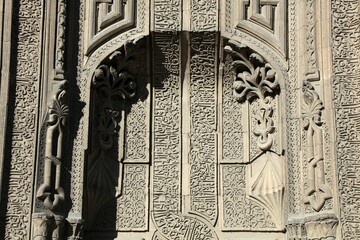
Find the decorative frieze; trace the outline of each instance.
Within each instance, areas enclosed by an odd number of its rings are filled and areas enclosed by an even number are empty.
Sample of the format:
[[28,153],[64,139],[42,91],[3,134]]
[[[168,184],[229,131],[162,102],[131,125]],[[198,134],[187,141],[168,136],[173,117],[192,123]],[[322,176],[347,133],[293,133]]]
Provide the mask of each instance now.
[[215,33],[192,33],[190,36],[190,52],[191,56],[190,61],[190,118],[190,151],[189,155],[190,171],[190,191],[191,211],[203,215],[210,223],[215,224],[217,217],[217,189],[216,184],[217,180],[216,133],[217,118],[216,113],[216,50],[215,46],[217,38]]
[[[6,132],[5,156],[0,161],[4,161],[3,182],[0,216],[1,216],[0,237],[6,239],[30,238],[30,230],[32,199],[32,194],[35,190],[33,186],[33,177],[36,155],[36,144],[38,124],[38,120],[40,77],[41,55],[42,37],[43,1],[31,0],[24,0],[22,1],[10,1],[2,4],[2,6],[13,7],[12,14],[6,17],[12,18],[12,26],[7,26],[11,29],[12,37],[7,42],[11,47],[11,59],[3,59],[10,62],[10,69],[9,78],[10,80],[8,102],[8,120]],[[2,80],[1,82],[1,90],[3,89]]]
[[360,9],[359,1],[355,0],[331,0],[331,11],[333,29],[332,34],[333,77],[332,78],[333,95],[336,129],[336,133],[337,145],[336,149],[338,176],[338,184],[340,203],[340,215],[341,237],[345,240],[360,238],[359,226],[360,222],[359,214],[360,214],[359,196],[360,188],[359,184],[360,180],[359,172],[360,168],[359,162],[360,156],[360,130],[359,126],[360,108],[360,77],[360,47],[358,43],[360,32],[359,24],[360,18],[358,13]]
[[179,31],[181,30],[182,13],[181,10],[182,5],[182,1],[178,0],[156,0],[153,2],[154,16],[154,21],[153,25],[154,27],[154,31],[158,32]]
[[190,15],[191,21],[191,31],[201,32],[206,31],[210,32],[215,31],[217,31],[218,21],[217,22],[218,12],[218,1],[214,0],[205,1],[199,0],[191,0],[191,11]]

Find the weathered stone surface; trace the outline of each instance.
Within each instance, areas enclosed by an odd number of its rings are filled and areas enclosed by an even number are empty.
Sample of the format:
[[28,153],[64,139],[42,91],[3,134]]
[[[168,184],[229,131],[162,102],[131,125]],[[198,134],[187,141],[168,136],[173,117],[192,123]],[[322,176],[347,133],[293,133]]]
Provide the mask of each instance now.
[[0,3],[0,50],[1,54],[0,107],[0,239],[71,239],[174,240],[307,239],[360,239],[359,167],[360,163],[359,90],[359,0],[318,1],[314,0],[182,0],[59,0],[49,1],[27,0],[5,0]]

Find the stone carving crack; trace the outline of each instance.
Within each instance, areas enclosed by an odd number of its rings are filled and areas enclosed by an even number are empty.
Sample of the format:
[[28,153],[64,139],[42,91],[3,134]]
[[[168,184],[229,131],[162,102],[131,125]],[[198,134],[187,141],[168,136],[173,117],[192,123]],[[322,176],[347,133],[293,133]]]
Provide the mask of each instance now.
[[303,126],[306,133],[307,144],[308,174],[308,188],[306,191],[305,203],[309,203],[315,211],[320,211],[324,205],[326,200],[332,197],[331,189],[325,182],[324,158],[323,149],[323,132],[322,127],[323,123],[322,118],[323,104],[313,86],[308,81],[304,81],[303,88],[303,99],[302,110]]

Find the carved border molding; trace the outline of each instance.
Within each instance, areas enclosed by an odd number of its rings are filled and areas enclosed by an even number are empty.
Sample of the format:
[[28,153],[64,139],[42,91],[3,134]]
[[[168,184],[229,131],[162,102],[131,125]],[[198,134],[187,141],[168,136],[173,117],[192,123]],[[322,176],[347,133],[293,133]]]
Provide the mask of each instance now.
[[226,14],[224,21],[224,34],[229,38],[240,33],[243,33],[253,37],[272,48],[283,57],[287,57],[287,0],[244,0],[238,1],[224,0],[224,10]]
[[87,42],[86,53],[89,54],[100,45],[111,38],[111,37],[124,31],[129,29],[130,27],[134,27],[136,20],[135,16],[136,4],[136,0],[87,0],[87,5],[89,9],[87,15],[88,23],[87,21],[88,26],[87,30],[88,34]]
[[359,123],[360,109],[359,102],[360,90],[359,86],[360,82],[359,78],[360,74],[360,46],[358,42],[360,31],[359,25],[360,17],[359,13],[360,5],[358,0],[332,0],[331,4],[332,30],[333,76],[332,80],[335,117],[337,142],[337,146],[336,150],[337,154],[338,180],[338,189],[340,201],[340,214],[341,237],[346,240],[359,239],[360,237],[359,227],[360,222],[359,213],[359,197],[357,194],[360,190],[359,183],[360,177],[358,173],[360,170],[359,164],[360,154],[360,138]]

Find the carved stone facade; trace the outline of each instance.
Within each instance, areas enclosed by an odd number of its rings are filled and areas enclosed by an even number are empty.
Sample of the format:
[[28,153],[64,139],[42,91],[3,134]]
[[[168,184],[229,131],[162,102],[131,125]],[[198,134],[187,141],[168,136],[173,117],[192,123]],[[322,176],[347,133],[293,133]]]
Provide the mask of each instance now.
[[0,4],[0,53],[1,58],[0,107],[0,239],[12,239],[168,240],[307,239],[311,240],[360,239],[360,42],[360,2],[356,0],[207,0],[57,0],[51,1],[29,0],[3,0]]

